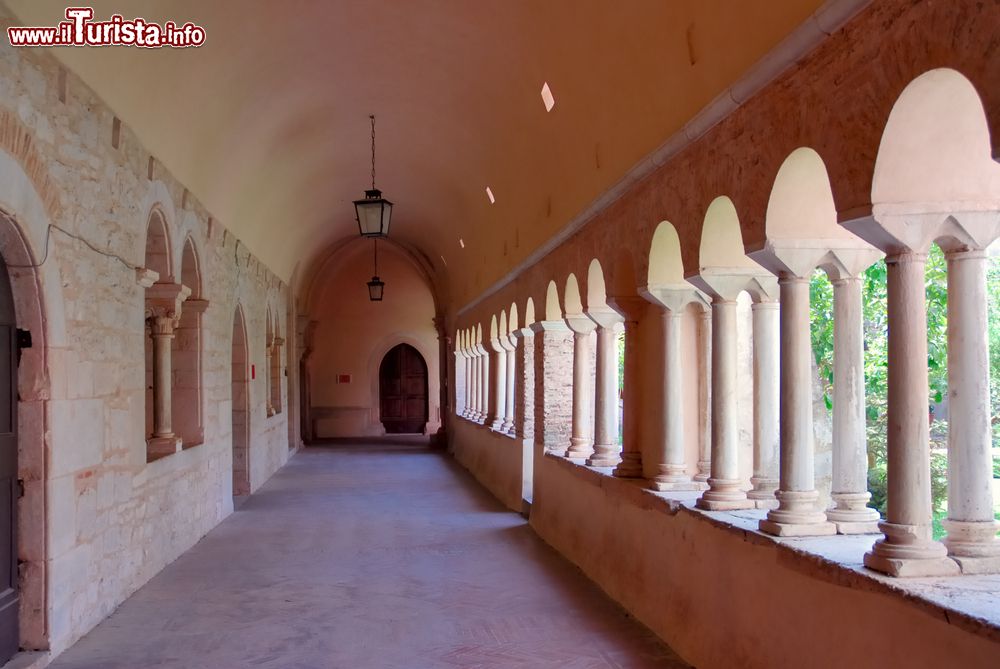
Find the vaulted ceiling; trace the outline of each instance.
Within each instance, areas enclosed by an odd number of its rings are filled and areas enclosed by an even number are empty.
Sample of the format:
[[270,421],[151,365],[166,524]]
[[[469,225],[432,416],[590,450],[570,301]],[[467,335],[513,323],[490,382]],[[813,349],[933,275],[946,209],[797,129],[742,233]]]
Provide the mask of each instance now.
[[[448,281],[456,306],[472,298],[537,248],[729,85],[821,5],[821,0],[344,0],[311,1],[231,0],[92,0],[97,20],[118,13],[157,22],[194,22],[206,28],[206,44],[195,49],[63,48],[52,51],[110,105],[167,168],[278,275],[287,278],[337,240],[356,234],[352,203],[370,183],[370,113],[377,114],[377,183],[396,206],[391,236],[423,253]],[[66,0],[7,0],[12,11],[28,25],[54,25],[63,18]],[[547,113],[539,93],[548,81],[556,106]],[[495,195],[495,205],[486,196],[487,185]]]

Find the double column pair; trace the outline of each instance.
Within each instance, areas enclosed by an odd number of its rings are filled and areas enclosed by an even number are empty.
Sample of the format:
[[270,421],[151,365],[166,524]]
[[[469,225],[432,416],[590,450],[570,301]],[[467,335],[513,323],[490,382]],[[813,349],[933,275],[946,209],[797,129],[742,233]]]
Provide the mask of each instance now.
[[147,459],[152,460],[180,451],[183,441],[174,433],[172,423],[172,343],[180,321],[182,304],[191,295],[191,289],[180,284],[156,282],[156,273],[143,270],[139,278],[140,284],[146,288],[145,313],[152,343],[153,417],[153,431],[147,442]]
[[[985,211],[948,214],[877,215],[850,223],[856,234],[879,232],[876,239],[886,239],[889,336],[888,342],[887,513],[879,528],[884,535],[864,557],[865,566],[896,576],[926,576],[1000,571],[1000,543],[995,535],[1000,527],[993,514],[986,277],[986,247],[1000,235],[1000,215]],[[948,263],[948,387],[949,409],[948,457],[948,515],[943,524],[947,533],[942,543],[933,540],[930,474],[925,266],[930,240],[938,239]]]
[[[585,459],[587,465],[601,467],[615,467],[621,460],[618,438],[619,377],[618,368],[618,340],[616,328],[624,319],[612,309],[604,309],[588,315],[567,316],[566,322],[573,334],[573,390],[572,435],[565,457]],[[593,375],[596,388],[591,388],[592,370],[592,335],[596,329],[596,371]]]

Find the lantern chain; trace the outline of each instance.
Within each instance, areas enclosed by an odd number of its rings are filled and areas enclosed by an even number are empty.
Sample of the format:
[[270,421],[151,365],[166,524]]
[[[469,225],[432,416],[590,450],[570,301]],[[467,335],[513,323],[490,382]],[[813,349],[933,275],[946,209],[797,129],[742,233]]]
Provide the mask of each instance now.
[[375,116],[370,114],[371,126],[371,134],[372,156],[371,176],[372,180],[372,190],[375,190]]

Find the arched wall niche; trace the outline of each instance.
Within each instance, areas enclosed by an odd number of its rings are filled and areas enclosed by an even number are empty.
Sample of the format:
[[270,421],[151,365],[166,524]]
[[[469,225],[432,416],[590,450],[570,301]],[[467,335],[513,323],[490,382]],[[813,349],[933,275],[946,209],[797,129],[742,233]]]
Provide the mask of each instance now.
[[359,239],[341,245],[336,252],[325,258],[305,289],[303,310],[315,325],[312,350],[308,359],[309,405],[302,408],[315,439],[382,435],[384,430],[379,418],[378,374],[381,361],[387,351],[401,343],[407,343],[419,351],[428,367],[428,434],[435,434],[441,426],[441,360],[435,316],[439,313],[433,289],[426,272],[407,250],[384,240],[378,240],[378,272],[386,284],[383,302],[370,302],[366,285],[373,273],[373,241]]

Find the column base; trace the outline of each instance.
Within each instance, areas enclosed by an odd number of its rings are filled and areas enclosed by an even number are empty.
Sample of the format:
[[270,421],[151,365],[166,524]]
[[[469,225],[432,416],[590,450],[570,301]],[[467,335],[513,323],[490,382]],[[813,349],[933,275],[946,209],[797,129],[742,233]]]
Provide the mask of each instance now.
[[657,477],[650,481],[650,489],[662,492],[671,491],[702,491],[707,490],[707,484],[695,481],[689,478],[686,480],[664,480]]
[[885,536],[875,543],[871,551],[864,555],[864,565],[869,568],[896,577],[937,576],[959,575],[960,571],[959,563],[947,557],[947,549],[943,544],[930,538],[930,527],[891,523],[883,520],[878,526]]
[[621,461],[614,470],[613,475],[620,478],[643,478],[643,471],[641,453],[626,452],[622,454]]
[[749,491],[746,496],[753,502],[756,509],[769,510],[777,509],[779,505],[778,501],[774,496],[773,491],[768,492],[760,491]]
[[717,511],[728,511],[754,508],[754,504],[740,488],[740,481],[735,479],[725,479],[709,478],[708,483],[709,487],[696,502],[696,507],[704,510]]
[[962,574],[968,575],[983,574],[995,574],[1000,573],[1000,557],[974,557],[950,556],[952,560],[958,564]]
[[509,422],[505,420],[497,430],[506,434],[513,434],[514,426],[513,422]]
[[969,521],[955,520],[948,518],[942,522],[947,534],[942,543],[946,546],[949,556],[956,560],[962,558],[984,560],[996,560],[1000,563],[1000,542],[997,538],[996,533],[1000,527],[1000,522],[991,520],[987,521]]
[[572,437],[570,446],[565,453],[565,457],[572,459],[586,459],[594,454],[594,450],[593,443],[588,439],[576,437]]
[[815,505],[819,495],[816,490],[802,491],[791,491],[779,490],[774,493],[779,507],[768,512],[767,517],[759,522],[759,530],[775,536],[824,536],[837,534],[837,526],[828,521],[825,513],[816,510]]
[[[880,531],[878,525],[880,517],[876,510],[868,507],[854,508],[843,508],[828,509],[825,514],[828,521],[833,522],[837,527],[837,532],[844,535],[865,534],[876,534]],[[835,501],[839,501],[834,493]],[[864,496],[868,498],[868,492]]]
[[497,432],[504,432],[502,419],[494,419],[490,424],[490,429]]
[[181,451],[183,446],[182,439],[176,436],[170,436],[168,437],[154,437],[147,440],[147,463]]
[[711,465],[710,461],[699,461],[697,465],[698,467],[698,473],[693,476],[692,479],[697,482],[707,484],[709,479],[711,476]]
[[818,516],[825,519],[818,522],[800,523],[775,521],[768,518],[760,520],[758,526],[761,531],[774,536],[789,537],[814,536],[828,536],[837,534],[837,526],[833,523],[827,522],[822,514]]
[[586,466],[597,467],[616,467],[621,461],[617,445],[607,445],[601,444],[594,447],[594,452],[586,461]]

